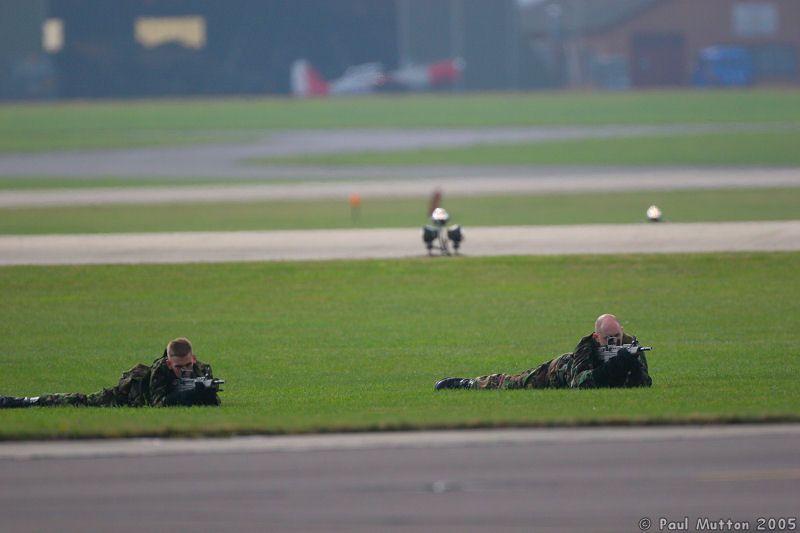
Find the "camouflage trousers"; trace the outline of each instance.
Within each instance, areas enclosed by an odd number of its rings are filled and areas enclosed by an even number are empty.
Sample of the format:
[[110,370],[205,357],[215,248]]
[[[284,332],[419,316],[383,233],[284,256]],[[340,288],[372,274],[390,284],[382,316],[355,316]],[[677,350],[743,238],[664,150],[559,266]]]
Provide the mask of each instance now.
[[117,407],[124,406],[137,407],[148,405],[149,401],[148,390],[148,382],[150,375],[150,368],[145,365],[139,364],[123,373],[117,385],[110,388],[105,388],[92,394],[72,393],[66,393],[48,394],[40,396],[37,405],[45,407],[52,406],[60,406]]
[[471,388],[476,389],[529,389],[562,388],[568,386],[568,377],[573,357],[573,353],[565,353],[536,367],[529,369],[517,374],[492,374],[475,378]]
[[62,393],[48,394],[40,396],[36,405],[46,407],[68,406],[77,407],[83,406],[94,407],[114,407],[127,404],[127,397],[123,400],[119,395],[115,388],[107,388],[91,394],[75,393]]
[[547,376],[549,364],[548,362],[537,367],[529,369],[517,374],[504,374],[500,373],[481,376],[474,379],[471,388],[476,389],[505,389],[548,388]]

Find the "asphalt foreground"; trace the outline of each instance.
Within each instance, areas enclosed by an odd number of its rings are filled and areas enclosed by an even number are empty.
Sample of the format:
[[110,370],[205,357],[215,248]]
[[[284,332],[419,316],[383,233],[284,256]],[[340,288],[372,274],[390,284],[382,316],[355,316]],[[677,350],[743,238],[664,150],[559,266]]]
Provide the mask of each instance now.
[[138,440],[0,444],[0,513],[3,531],[343,531],[609,531],[670,531],[687,523],[689,531],[715,530],[792,531],[800,513],[800,425],[735,425],[615,428],[530,429],[234,438],[214,440]]

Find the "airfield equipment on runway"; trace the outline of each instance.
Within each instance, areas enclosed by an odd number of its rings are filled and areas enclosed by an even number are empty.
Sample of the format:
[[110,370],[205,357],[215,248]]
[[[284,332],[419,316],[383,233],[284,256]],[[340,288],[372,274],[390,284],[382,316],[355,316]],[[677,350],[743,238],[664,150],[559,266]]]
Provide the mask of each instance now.
[[647,210],[646,214],[649,222],[660,222],[662,219],[662,211],[655,205],[651,205]]
[[422,229],[422,236],[429,255],[433,255],[434,248],[437,249],[442,256],[451,255],[450,246],[452,242],[453,254],[457,255],[460,245],[464,238],[461,226],[456,224],[446,227],[449,217],[448,213],[444,208],[438,207],[433,210],[431,217],[431,224],[425,225]]

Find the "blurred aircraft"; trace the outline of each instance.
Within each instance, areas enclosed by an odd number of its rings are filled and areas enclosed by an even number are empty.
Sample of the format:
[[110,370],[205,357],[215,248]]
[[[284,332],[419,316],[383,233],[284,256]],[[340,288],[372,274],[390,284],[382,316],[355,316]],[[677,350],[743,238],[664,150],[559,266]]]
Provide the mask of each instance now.
[[330,81],[325,80],[319,72],[305,59],[297,59],[291,66],[291,82],[292,94],[297,97],[305,97],[370,93],[380,91],[423,91],[452,85],[461,79],[465,65],[463,59],[455,58],[424,64],[410,64],[386,74],[380,63],[368,63],[349,67],[340,78]]

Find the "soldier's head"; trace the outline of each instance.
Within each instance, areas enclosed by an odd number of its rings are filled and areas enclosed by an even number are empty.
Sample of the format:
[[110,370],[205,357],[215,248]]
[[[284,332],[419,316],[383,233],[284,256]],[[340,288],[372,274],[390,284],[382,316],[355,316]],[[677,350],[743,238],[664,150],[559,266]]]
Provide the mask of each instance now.
[[187,339],[182,337],[173,340],[168,343],[166,351],[167,353],[167,364],[177,377],[181,377],[185,374],[191,374],[193,365],[196,361],[192,348],[191,342]]
[[614,343],[618,345],[622,345],[623,332],[623,328],[616,317],[611,314],[603,314],[596,319],[593,336],[598,343],[602,346],[607,346],[609,343],[609,339],[614,339]]

